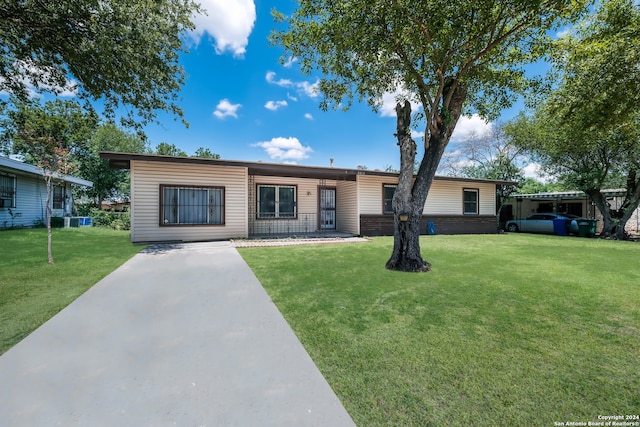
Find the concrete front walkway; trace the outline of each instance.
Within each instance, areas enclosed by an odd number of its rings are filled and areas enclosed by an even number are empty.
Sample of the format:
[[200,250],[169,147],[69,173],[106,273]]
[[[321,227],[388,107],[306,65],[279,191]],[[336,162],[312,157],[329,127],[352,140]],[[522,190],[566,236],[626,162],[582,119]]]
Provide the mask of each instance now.
[[0,426],[15,426],[354,426],[352,420],[245,262],[228,242],[150,246],[96,285],[20,343],[0,357]]

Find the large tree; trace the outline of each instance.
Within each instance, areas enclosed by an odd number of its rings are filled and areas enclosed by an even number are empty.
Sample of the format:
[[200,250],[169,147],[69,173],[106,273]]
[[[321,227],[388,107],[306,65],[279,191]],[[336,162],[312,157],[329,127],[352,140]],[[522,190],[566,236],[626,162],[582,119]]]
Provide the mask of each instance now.
[[59,141],[60,147],[68,151],[72,156],[81,151],[87,149],[89,141],[99,122],[98,116],[91,111],[87,111],[79,104],[72,100],[55,99],[42,103],[38,97],[25,101],[14,100],[10,103],[3,105],[0,115],[0,152],[7,154],[16,154],[21,156],[25,162],[36,165],[43,159],[39,157],[42,153],[41,148],[32,136],[50,136]]
[[[586,134],[582,132],[581,119],[574,121],[566,118],[551,103],[538,104],[537,110],[529,116],[521,115],[508,124],[506,130],[514,142],[530,152],[549,174],[561,180],[566,187],[583,191],[603,215],[602,237],[627,238],[624,230],[626,223],[640,203],[640,117],[627,126],[608,129],[593,130]],[[624,187],[623,201],[619,206],[611,206],[602,189]]]
[[199,147],[195,152],[193,156],[191,157],[203,158],[216,159],[220,159],[220,155],[211,151],[209,148],[203,147]]
[[[321,107],[337,106],[348,107],[354,98],[365,100],[376,109],[385,93],[402,92],[405,101],[397,104],[397,136],[400,153],[399,182],[393,198],[395,232],[393,252],[386,268],[407,271],[428,271],[432,267],[421,255],[419,242],[420,222],[426,199],[440,160],[461,115],[466,111],[475,111],[485,118],[494,119],[500,110],[513,102],[513,93],[526,88],[522,65],[538,59],[545,51],[548,30],[561,19],[573,19],[584,11],[584,2],[571,0],[490,1],[406,0],[300,0],[299,8],[288,18],[276,12],[276,19],[288,22],[288,29],[272,34],[272,42],[285,48],[285,56],[293,55],[298,58],[304,72],[320,71],[322,76],[319,87],[324,96]],[[410,135],[411,107],[410,100],[422,107],[421,116],[425,124],[424,151],[417,174],[413,173],[417,147]]]
[[187,153],[178,147],[174,144],[170,144],[166,142],[160,142],[156,147],[155,153],[161,155],[171,156],[184,157],[188,157]]
[[59,180],[61,174],[67,174],[73,171],[75,165],[71,160],[73,154],[83,150],[87,147],[89,139],[97,124],[97,117],[93,114],[87,113],[74,102],[57,100],[48,102],[42,105],[35,99],[29,102],[16,103],[14,108],[6,111],[0,126],[2,133],[0,137],[5,147],[10,147],[13,152],[22,155],[28,162],[37,166],[42,170],[47,190],[45,205],[46,216],[45,221],[48,231],[48,262],[53,264],[51,223],[52,207],[52,193],[53,187]]
[[117,127],[114,123],[110,122],[100,126],[91,137],[86,148],[75,155],[78,162],[78,171],[81,177],[93,182],[93,187],[83,189],[82,193],[95,201],[97,207],[101,208],[103,200],[113,197],[128,198],[129,194],[129,172],[122,169],[110,168],[107,160],[100,158],[99,153],[103,151],[109,151],[135,153],[145,153],[147,149],[145,141],[137,135],[129,133]]
[[640,4],[633,0],[602,0],[597,10],[565,36],[554,43],[551,57],[556,85],[560,85],[563,89],[552,92],[554,107],[563,119],[567,119],[577,124],[574,128],[582,134],[587,134],[600,128],[611,128],[635,119],[640,107],[640,48]]
[[498,221],[503,207],[508,198],[524,183],[524,178],[523,168],[528,161],[522,148],[515,145],[504,135],[501,124],[495,123],[485,132],[481,134],[475,133],[471,135],[465,140],[457,143],[453,152],[444,154],[440,171],[448,175],[472,178],[507,181],[496,185],[496,206]]
[[[535,154],[550,172],[563,179],[565,183],[585,192],[603,215],[603,236],[614,236],[621,240],[625,238],[625,224],[640,203],[640,96],[637,89],[640,85],[640,15],[640,7],[630,0],[609,0],[601,5],[596,13],[574,30],[574,34],[560,40],[556,45],[554,58],[555,86],[552,91],[543,93],[531,115],[518,117],[507,129],[515,141]],[[620,183],[625,193],[620,207],[610,206],[602,190]]]
[[24,102],[36,92],[74,92],[82,100],[101,100],[108,118],[120,115],[126,125],[142,124],[154,119],[159,110],[169,111],[181,117],[183,111],[176,105],[177,93],[184,80],[184,73],[178,62],[180,52],[184,50],[181,38],[183,31],[194,28],[191,18],[199,9],[198,3],[192,0],[55,0],[0,1],[0,91],[10,93]]

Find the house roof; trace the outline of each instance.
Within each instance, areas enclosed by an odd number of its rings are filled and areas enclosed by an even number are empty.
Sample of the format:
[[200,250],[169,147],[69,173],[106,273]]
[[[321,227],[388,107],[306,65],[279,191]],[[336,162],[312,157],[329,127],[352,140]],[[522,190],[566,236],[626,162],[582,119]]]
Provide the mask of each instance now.
[[[581,191],[567,191],[563,192],[547,192],[523,194],[514,194],[510,197],[517,199],[583,199],[587,197],[585,193]],[[622,189],[607,189],[601,191],[604,196],[607,197],[623,196],[626,194],[626,190]]]
[[[147,154],[108,152],[101,152],[100,157],[109,160],[111,168],[129,169],[131,161],[139,161],[195,164],[246,167],[250,175],[274,176],[317,179],[331,179],[347,181],[355,181],[358,175],[398,177],[398,173],[375,170],[341,168],[310,166],[262,162],[257,162],[189,157],[181,157]],[[436,176],[435,180],[442,180],[487,183],[499,185],[515,185],[517,182],[483,179],[477,179],[443,176]]]
[[[7,169],[40,176],[44,176],[44,171],[40,168],[26,163],[11,159],[7,157],[0,156],[0,169]],[[54,174],[55,178],[71,183],[88,187],[93,187],[93,182],[69,175],[61,174]]]

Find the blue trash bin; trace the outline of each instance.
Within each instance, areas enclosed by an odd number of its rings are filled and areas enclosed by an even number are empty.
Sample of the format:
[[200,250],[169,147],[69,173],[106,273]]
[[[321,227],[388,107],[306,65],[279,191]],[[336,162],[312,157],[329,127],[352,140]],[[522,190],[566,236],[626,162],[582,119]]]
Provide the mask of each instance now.
[[430,220],[427,224],[427,234],[430,235],[435,235],[436,233],[435,224],[431,221]]
[[570,222],[570,220],[556,218],[553,221],[554,233],[560,236],[567,236]]

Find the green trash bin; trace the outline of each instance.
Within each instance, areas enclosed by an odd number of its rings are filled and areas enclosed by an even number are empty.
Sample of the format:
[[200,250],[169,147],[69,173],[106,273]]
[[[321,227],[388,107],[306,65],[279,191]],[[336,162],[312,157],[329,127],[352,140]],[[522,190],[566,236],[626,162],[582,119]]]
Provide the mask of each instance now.
[[597,220],[581,219],[577,221],[578,227],[578,233],[579,237],[590,237],[595,235],[596,231],[597,224]]

